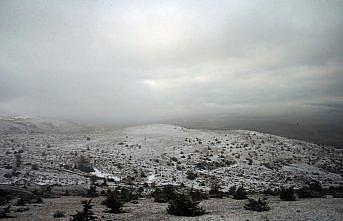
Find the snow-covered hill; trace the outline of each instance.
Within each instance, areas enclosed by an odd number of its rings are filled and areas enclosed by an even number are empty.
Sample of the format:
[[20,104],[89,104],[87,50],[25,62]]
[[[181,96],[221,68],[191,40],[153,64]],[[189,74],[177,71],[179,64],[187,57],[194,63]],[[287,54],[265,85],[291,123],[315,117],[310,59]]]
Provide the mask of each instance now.
[[45,119],[36,118],[25,116],[0,116],[0,134],[8,134],[31,133],[38,133],[57,132],[61,132],[76,131],[86,128],[75,123],[57,120]]
[[[62,133],[58,130],[54,133],[44,134],[22,133],[14,134],[8,134],[0,140],[1,156],[1,164],[7,165],[7,169],[2,169],[0,173],[0,183],[58,183],[64,185],[85,183],[87,179],[75,167],[81,156],[89,161],[96,170],[95,174],[100,177],[107,177],[117,181],[125,182],[132,180],[139,184],[147,183],[159,185],[168,184],[183,184],[197,188],[209,188],[214,182],[218,182],[224,190],[242,183],[249,189],[259,191],[286,185],[299,186],[313,179],[317,180],[326,186],[343,184],[343,151],[337,149],[252,131],[240,130],[195,130],[172,125],[160,124],[132,127],[124,129],[98,132]],[[15,155],[22,151],[21,157],[22,163],[17,170],[22,172],[16,176],[5,177],[15,166]],[[31,164],[39,164],[39,170],[33,170]]]

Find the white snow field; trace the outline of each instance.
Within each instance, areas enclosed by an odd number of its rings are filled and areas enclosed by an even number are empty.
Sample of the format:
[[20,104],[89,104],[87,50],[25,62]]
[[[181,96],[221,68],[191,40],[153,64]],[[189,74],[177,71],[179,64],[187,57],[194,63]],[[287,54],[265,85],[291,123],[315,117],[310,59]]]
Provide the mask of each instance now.
[[[129,177],[133,177],[136,183],[153,183],[157,185],[170,184],[191,186],[203,189],[209,188],[212,182],[216,179],[226,191],[230,186],[243,184],[250,190],[259,191],[286,185],[299,187],[311,179],[319,180],[323,186],[343,185],[343,151],[334,148],[252,131],[240,130],[201,130],[189,129],[173,125],[159,124],[131,127],[123,129],[110,129],[75,126],[70,123],[61,123],[57,126],[38,132],[35,128],[42,128],[42,125],[51,125],[43,120],[36,120],[21,118],[1,119],[2,128],[0,140],[0,162],[3,166],[0,171],[0,184],[51,184],[70,185],[81,184],[87,182],[87,177],[84,172],[78,170],[76,164],[81,157],[87,159],[95,170],[92,174],[102,178],[111,178],[115,181],[124,181]],[[16,165],[16,158],[17,154],[21,155],[21,165],[15,169],[21,173],[11,177],[3,175],[10,173]],[[186,176],[190,173],[195,174],[196,178],[190,179]],[[39,167],[33,171],[32,163]]]

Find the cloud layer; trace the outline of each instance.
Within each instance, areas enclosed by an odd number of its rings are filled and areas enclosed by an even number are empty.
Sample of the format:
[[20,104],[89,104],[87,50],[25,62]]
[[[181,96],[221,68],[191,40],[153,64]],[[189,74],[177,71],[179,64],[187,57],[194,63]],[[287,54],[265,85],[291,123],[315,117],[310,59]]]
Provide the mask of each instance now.
[[319,113],[333,114],[341,121],[343,106],[343,5],[342,1],[123,1],[0,1],[0,111],[37,116],[118,123],[133,122],[145,122],[169,119],[190,118],[196,116],[220,115],[241,116],[299,116]]

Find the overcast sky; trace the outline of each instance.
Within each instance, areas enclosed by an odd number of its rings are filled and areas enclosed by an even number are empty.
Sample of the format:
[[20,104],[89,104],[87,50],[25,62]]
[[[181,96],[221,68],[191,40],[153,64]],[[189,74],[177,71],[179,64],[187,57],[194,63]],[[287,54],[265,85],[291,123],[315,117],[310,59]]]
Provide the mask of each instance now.
[[200,1],[30,1],[0,0],[0,112],[33,116],[118,123],[153,121],[167,119],[185,119],[197,116],[310,116],[319,113],[333,114],[341,119],[343,108],[343,1],[298,1]]

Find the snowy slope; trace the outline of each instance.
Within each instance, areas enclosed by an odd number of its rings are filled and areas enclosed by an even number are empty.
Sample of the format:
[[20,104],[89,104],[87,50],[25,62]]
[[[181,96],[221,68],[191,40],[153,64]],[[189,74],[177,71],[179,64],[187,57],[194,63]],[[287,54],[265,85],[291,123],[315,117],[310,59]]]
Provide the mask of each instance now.
[[[33,172],[29,166],[23,166],[19,169],[25,172],[31,171],[32,177],[18,177],[9,179],[5,178],[0,174],[0,183],[27,182],[56,182],[64,185],[86,182],[81,176],[79,182],[75,181],[77,177],[73,174],[73,182],[69,182],[65,171],[60,171],[61,176],[50,168],[60,168],[62,164],[72,168],[81,155],[87,158],[96,169],[95,175],[102,177],[114,178],[123,182],[132,176],[136,183],[153,183],[157,185],[170,184],[183,184],[200,188],[208,188],[215,182],[219,182],[224,189],[243,183],[248,188],[254,190],[263,190],[267,188],[274,188],[285,185],[300,186],[312,179],[318,180],[324,185],[338,185],[343,184],[343,167],[342,163],[343,152],[337,149],[252,131],[240,130],[198,130],[183,128],[175,125],[155,124],[117,130],[97,131],[91,131],[69,134],[64,133],[42,134],[20,134],[8,136],[0,141],[1,149],[1,160],[3,164],[14,164],[13,152],[20,149],[24,151],[23,161],[29,163],[35,162],[39,164],[41,169]],[[2,170],[3,175],[9,170]],[[44,172],[43,176],[38,175]]]
[[24,116],[0,116],[0,134],[4,134],[29,133],[35,133],[58,132],[64,132],[76,130],[81,130],[82,126],[74,123],[63,121],[47,119],[42,119]]

